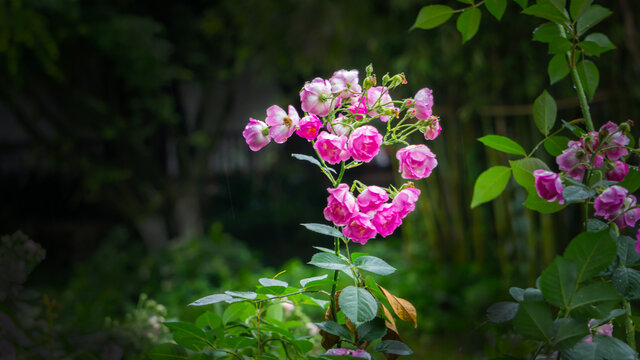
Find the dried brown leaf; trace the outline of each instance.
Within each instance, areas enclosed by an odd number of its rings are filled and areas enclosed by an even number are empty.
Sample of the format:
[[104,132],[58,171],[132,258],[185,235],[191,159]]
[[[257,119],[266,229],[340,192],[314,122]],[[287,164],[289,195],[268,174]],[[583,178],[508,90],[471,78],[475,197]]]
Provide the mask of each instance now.
[[401,319],[405,321],[411,322],[414,324],[414,328],[417,327],[417,312],[414,306],[408,301],[404,299],[397,297],[384,288],[379,285],[378,286],[385,296],[392,308],[395,314]]

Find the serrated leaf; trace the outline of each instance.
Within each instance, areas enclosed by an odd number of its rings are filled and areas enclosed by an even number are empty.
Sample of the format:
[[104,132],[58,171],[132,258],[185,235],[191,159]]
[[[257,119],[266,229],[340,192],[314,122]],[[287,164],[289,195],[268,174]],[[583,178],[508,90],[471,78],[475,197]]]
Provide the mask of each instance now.
[[612,12],[608,9],[598,5],[593,5],[583,12],[583,13],[577,21],[576,29],[577,29],[578,36],[582,36],[586,31],[593,27],[612,14]]
[[456,27],[462,36],[462,42],[464,43],[471,39],[477,33],[481,20],[481,10],[475,7],[472,7],[465,10],[459,15],[457,20]]
[[474,186],[474,190],[471,205],[471,209],[483,203],[493,200],[503,192],[511,176],[511,170],[509,167],[501,166],[493,166],[479,175]]
[[307,286],[310,283],[326,279],[328,276],[328,274],[324,274],[324,275],[313,277],[302,279],[301,278],[300,283],[303,288]]
[[570,5],[570,13],[571,17],[574,21],[576,20],[590,7],[593,0],[571,0]]
[[501,20],[502,17],[506,9],[507,5],[507,0],[488,0],[484,3],[487,9],[497,20]]
[[557,112],[557,106],[555,101],[551,95],[546,90],[534,101],[533,112],[534,122],[542,134],[546,136],[555,125]]
[[374,347],[374,352],[379,352],[388,354],[403,355],[410,355],[414,352],[405,344],[399,341],[395,340],[383,340]]
[[620,264],[628,266],[633,265],[640,263],[640,255],[635,250],[635,245],[637,240],[631,238],[627,236],[621,236],[617,238],[617,256]]
[[357,258],[354,262],[354,266],[362,270],[368,271],[376,274],[385,276],[393,273],[397,270],[382,259],[372,256],[362,256]]
[[599,45],[601,49],[601,53],[615,49],[616,47],[606,35],[601,33],[594,33],[587,35],[584,40],[586,42],[593,42]]
[[334,335],[339,336],[345,339],[351,339],[352,335],[350,331],[343,325],[339,324],[334,321],[325,321],[320,323],[315,323],[319,328],[330,334]]
[[549,137],[545,140],[544,145],[545,149],[550,155],[555,157],[561,154],[568,146],[569,137],[561,136],[556,136],[558,135]]
[[571,50],[572,46],[571,42],[568,40],[564,38],[558,38],[549,42],[548,49],[548,53],[551,54],[566,54],[566,52]]
[[584,89],[590,101],[592,100],[595,93],[597,89],[599,82],[599,72],[597,67],[594,63],[589,60],[580,61],[577,65],[577,69],[579,77],[582,83]]
[[225,294],[214,294],[199,299],[189,304],[188,306],[201,306],[213,304],[225,301],[231,300],[233,298],[229,295]]
[[454,11],[452,8],[444,5],[430,5],[422,8],[419,13],[414,24],[411,29],[418,28],[425,29],[431,29],[437,27],[445,22],[453,15]]
[[580,288],[577,292],[571,302],[571,308],[574,309],[579,307],[607,301],[616,301],[620,300],[620,297],[613,286],[609,282],[599,281]]
[[564,318],[566,319],[558,319],[554,321],[554,326],[555,334],[553,340],[555,347],[561,350],[568,349],[589,334],[587,319]]
[[300,224],[311,231],[325,235],[333,237],[342,238],[344,238],[343,234],[338,230],[332,226],[327,225],[323,224],[311,223],[302,223],[304,224]]
[[311,156],[302,154],[297,154],[293,153],[295,154],[291,154],[291,156],[299,160],[306,161],[311,163],[321,168],[322,168],[326,169],[335,174],[336,172],[333,168],[327,167],[323,167],[319,161],[315,158]]
[[592,342],[583,342],[576,344],[573,348],[563,351],[563,360],[614,360],[637,360],[638,356],[636,352],[628,345],[614,337],[602,335],[595,335]]
[[523,14],[530,15],[545,19],[553,22],[559,24],[567,24],[569,20],[566,14],[559,10],[549,1],[538,1],[538,3],[530,6],[522,11]]
[[562,38],[558,28],[556,24],[549,22],[543,24],[536,28],[533,32],[533,40],[545,43],[549,43],[557,39]]
[[561,256],[557,256],[551,265],[544,270],[540,277],[540,288],[545,298],[552,304],[563,309],[569,309],[577,284],[577,277],[576,264],[572,261],[565,259]]
[[611,280],[617,292],[626,299],[629,300],[640,299],[640,274],[635,270],[630,268],[622,267],[618,267],[614,272]]
[[566,56],[563,54],[558,54],[553,56],[548,65],[547,70],[550,80],[550,84],[554,84],[568,75],[570,71],[569,67],[567,63]]
[[577,266],[578,283],[588,280],[607,268],[611,264],[615,257],[617,250],[616,242],[610,236],[608,229],[598,232],[585,232],[581,233],[571,240],[565,251],[564,256],[566,259],[575,261]]
[[490,306],[487,310],[487,318],[492,322],[497,323],[501,323],[513,320],[518,312],[519,304],[515,302],[499,302]]
[[378,307],[377,302],[373,296],[366,290],[362,288],[357,288],[354,286],[348,286],[341,291],[339,298],[340,309],[351,322],[357,327],[364,323],[373,319],[377,313]]
[[523,148],[517,143],[509,138],[503,136],[497,135],[487,135],[478,139],[481,142],[485,145],[496,150],[510,154],[526,156],[527,155]]
[[551,313],[547,305],[542,302],[537,302],[525,301],[520,303],[519,309],[514,320],[514,327],[516,331],[526,338],[533,340],[537,340],[550,342],[553,332],[553,325]]

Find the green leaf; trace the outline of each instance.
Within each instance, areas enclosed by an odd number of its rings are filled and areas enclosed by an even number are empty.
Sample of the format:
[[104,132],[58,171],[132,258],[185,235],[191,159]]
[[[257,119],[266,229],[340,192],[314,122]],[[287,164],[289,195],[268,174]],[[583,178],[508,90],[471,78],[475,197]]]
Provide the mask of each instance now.
[[606,52],[615,49],[616,47],[606,35],[601,33],[593,33],[586,36],[584,40],[586,42],[592,42],[597,44],[600,48],[600,53]]
[[546,200],[539,197],[537,193],[533,190],[534,191],[529,191],[527,198],[523,204],[526,208],[545,214],[550,214],[555,213],[565,208],[568,204],[560,205],[557,201],[551,202]]
[[610,321],[626,314],[626,310],[624,309],[613,309],[615,310],[611,310],[607,316],[601,319],[598,319],[592,322],[591,323],[590,325],[592,328],[600,326],[600,325]]
[[611,264],[615,257],[617,251],[617,247],[615,241],[611,237],[608,229],[598,232],[584,232],[579,234],[570,242],[565,251],[564,256],[566,259],[575,261],[577,266],[578,274],[577,279],[578,283],[588,280],[607,268]]
[[343,325],[339,324],[334,321],[324,321],[316,324],[320,329],[330,334],[342,337],[344,339],[352,339],[352,335],[350,331]]
[[414,352],[405,344],[399,341],[393,340],[383,340],[375,346],[373,351],[376,352],[399,355],[410,355]]
[[499,302],[490,306],[487,310],[487,318],[492,322],[497,323],[501,323],[513,320],[516,315],[518,311],[519,305],[517,302]]
[[357,327],[364,323],[373,319],[376,315],[378,308],[377,302],[373,296],[369,292],[362,288],[357,288],[353,286],[348,286],[341,291],[339,298],[340,309],[351,322]]
[[583,287],[578,290],[572,300],[571,305],[572,309],[607,301],[619,301],[620,297],[611,283],[603,281],[599,281]]
[[196,320],[196,326],[201,329],[207,328],[214,329],[219,328],[222,324],[222,320],[219,315],[208,311],[200,315]]
[[569,137],[561,136],[551,136],[545,140],[544,145],[546,151],[552,156],[556,157],[562,153],[568,146]]
[[571,42],[568,40],[564,38],[558,38],[551,41],[548,46],[549,46],[548,53],[551,54],[566,54],[567,51],[571,50],[572,46]]
[[602,335],[597,335],[593,337],[593,342],[585,342],[577,344],[572,348],[563,352],[563,360],[637,360],[638,356],[636,352],[628,345],[614,337]]
[[577,69],[579,77],[582,83],[584,89],[590,101],[592,100],[598,86],[599,82],[599,72],[597,67],[594,63],[589,60],[580,61],[577,65]]
[[543,24],[536,28],[533,32],[533,40],[538,42],[549,43],[557,39],[562,38],[558,28],[556,24],[549,22]]
[[332,270],[345,270],[349,269],[349,264],[344,260],[333,254],[323,252],[314,254],[309,264],[325,269]]
[[520,304],[518,312],[514,320],[514,327],[517,332],[527,339],[550,342],[553,332],[553,324],[551,312],[546,304],[542,302],[523,301]]
[[471,39],[477,33],[481,20],[481,12],[477,7],[472,7],[463,11],[459,16],[457,20],[456,26],[458,30],[462,36],[462,42],[464,43]]
[[511,176],[511,169],[504,166],[494,166],[481,173],[477,179],[475,184],[471,206],[473,208],[481,204],[492,200],[501,194],[504,190]]
[[556,121],[557,107],[556,103],[552,96],[545,90],[534,102],[533,111],[534,122],[542,134],[546,136],[553,127]]
[[640,171],[635,169],[629,168],[629,172],[626,176],[624,180],[618,184],[618,185],[622,186],[628,190],[629,190],[629,193],[633,193],[640,188]]
[[319,161],[314,157],[307,155],[301,154],[297,154],[293,153],[295,154],[291,154],[291,156],[299,160],[301,160],[309,162],[321,168],[325,168],[331,172],[336,173],[336,172],[333,168],[327,167],[323,167]]
[[537,4],[530,6],[522,11],[523,14],[530,15],[545,19],[553,22],[559,24],[566,24],[570,21],[566,13],[561,11],[548,0],[538,0]]
[[174,340],[181,346],[189,350],[200,351],[212,345],[208,342],[206,333],[191,323],[181,322],[166,322],[162,323],[171,330]]
[[629,300],[640,299],[640,274],[635,270],[630,268],[622,267],[618,267],[614,272],[611,280],[614,286],[618,293],[626,299]]
[[227,324],[231,321],[239,320],[243,322],[249,317],[255,314],[255,307],[253,304],[246,302],[239,302],[230,305],[227,309],[223,312],[222,319],[223,324]]
[[397,270],[382,259],[372,256],[361,256],[354,261],[354,265],[358,268],[362,270],[368,271],[380,275],[389,275],[395,272]]
[[188,306],[202,306],[231,300],[233,298],[229,295],[225,294],[214,294],[199,299],[189,304]]
[[166,360],[187,359],[188,355],[185,349],[180,346],[176,344],[170,343],[164,343],[156,346],[147,353],[151,360]]
[[545,300],[541,290],[540,290],[536,288],[528,288],[524,290],[523,296],[523,300],[526,301],[539,301],[541,302]]
[[574,21],[576,20],[590,7],[593,0],[571,0],[570,5],[570,13],[571,17]]
[[582,36],[585,32],[612,14],[612,12],[608,9],[598,5],[595,5],[590,7],[585,11],[583,13],[577,21],[577,28],[578,36]]
[[520,302],[524,300],[524,295],[525,289],[524,289],[517,287],[512,287],[509,289],[509,293],[516,301]]
[[328,274],[324,274],[324,275],[313,277],[302,279],[301,278],[300,283],[303,288],[307,286],[309,284],[318,281],[326,279],[328,276]]
[[284,288],[288,287],[288,283],[280,280],[268,278],[259,278],[259,283],[265,287],[284,287]]
[[567,203],[571,203],[576,202],[587,200],[596,195],[596,191],[584,186],[573,185],[563,188],[563,197]]
[[430,5],[422,8],[419,13],[414,24],[411,29],[418,28],[425,29],[425,30],[434,28],[444,23],[452,16],[454,12],[452,8],[444,5]]
[[484,3],[487,9],[497,20],[501,20],[507,6],[507,1],[505,0],[488,0]]
[[236,297],[244,299],[251,300],[255,299],[257,297],[257,293],[250,291],[241,291],[243,292],[237,291],[225,291],[225,295],[226,294],[230,296]]
[[509,138],[503,136],[497,135],[487,135],[478,139],[478,141],[489,147],[502,152],[510,154],[526,156],[527,155],[523,148],[517,143]]
[[357,328],[358,340],[361,341],[371,342],[378,339],[382,338],[386,334],[387,330],[384,319],[376,317],[376,318],[363,324]]
[[563,54],[558,54],[553,56],[548,65],[547,70],[550,80],[550,84],[554,84],[568,75],[570,71],[569,67],[567,63],[566,56]]
[[526,8],[528,4],[528,0],[513,0],[519,5],[520,5],[521,8],[524,9]]
[[526,189],[533,189],[535,192],[535,179],[533,175],[534,171],[539,169],[550,170],[548,166],[543,161],[539,159],[534,157],[527,158],[518,160],[513,160],[509,161],[511,167],[513,171],[513,175],[516,182],[520,185]]
[[560,350],[568,349],[589,334],[587,319],[582,319],[567,318],[563,319],[554,320],[554,325],[555,333],[553,341],[556,347]]
[[344,237],[342,233],[338,230],[332,226],[327,225],[323,224],[311,223],[302,223],[304,224],[300,224],[311,231],[325,235],[333,237],[335,237],[343,239]]
[[617,238],[617,256],[620,264],[628,266],[640,263],[640,255],[635,250],[636,240],[633,239],[627,236],[621,236]]
[[552,304],[563,309],[569,309],[577,284],[577,277],[576,264],[572,261],[565,259],[561,256],[557,256],[551,265],[544,270],[540,277],[540,288],[545,298]]

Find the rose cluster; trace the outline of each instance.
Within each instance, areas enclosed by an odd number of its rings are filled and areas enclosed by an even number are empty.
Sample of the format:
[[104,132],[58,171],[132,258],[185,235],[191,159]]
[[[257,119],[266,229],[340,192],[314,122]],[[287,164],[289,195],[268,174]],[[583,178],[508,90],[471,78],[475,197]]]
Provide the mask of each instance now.
[[[302,118],[294,106],[289,105],[287,111],[276,105],[267,109],[265,122],[251,118],[242,133],[251,150],[258,151],[272,140],[278,143],[285,143],[294,133],[310,142],[321,162],[320,166],[327,175],[328,165],[341,164],[341,175],[336,181],[329,175],[334,187],[329,189],[328,205],[324,210],[325,218],[341,228],[347,238],[362,244],[379,234],[386,238],[401,224],[403,218],[414,209],[420,191],[409,185],[399,191],[374,186],[364,187],[356,198],[347,184],[340,183],[344,169],[370,162],[385,145],[402,144],[403,146],[396,154],[399,163],[398,171],[404,179],[422,179],[429,176],[438,163],[435,155],[425,144],[411,144],[407,142],[408,135],[417,131],[421,132],[426,140],[435,140],[442,130],[438,117],[432,114],[433,100],[432,90],[425,88],[418,91],[413,98],[395,102],[388,91],[407,82],[403,73],[391,77],[384,75],[381,87],[376,85],[376,78],[369,65],[365,80],[360,84],[358,70],[338,70],[328,79],[316,78],[304,85],[300,92]],[[385,128],[384,135],[378,129]]]
[[[570,141],[567,148],[555,159],[562,173],[556,173],[541,169],[534,171],[535,187],[537,192],[540,197],[550,202],[558,201],[559,204],[564,204],[565,200],[563,196],[563,178],[567,181],[583,181],[587,169],[602,169],[605,177],[609,184],[623,181],[629,172],[629,165],[625,162],[625,158],[629,153],[627,147],[630,141],[625,133],[629,128],[629,123],[619,126],[611,121],[601,127],[598,132],[593,131],[585,134],[577,141]],[[599,194],[594,201],[595,215],[615,223],[620,228],[633,227],[640,218],[640,208],[637,208],[637,200],[634,195],[628,194],[628,190],[618,185],[596,187]],[[640,252],[640,231],[638,234],[639,242],[637,251]]]

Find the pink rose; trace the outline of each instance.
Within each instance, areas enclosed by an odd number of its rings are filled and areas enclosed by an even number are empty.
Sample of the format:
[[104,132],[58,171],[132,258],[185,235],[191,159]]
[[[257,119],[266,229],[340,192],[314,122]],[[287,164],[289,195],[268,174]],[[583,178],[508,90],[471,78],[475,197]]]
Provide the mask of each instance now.
[[349,355],[353,357],[367,359],[367,360],[371,360],[371,356],[369,353],[362,349],[353,350],[344,348],[337,348],[333,349],[329,349],[325,354],[326,355]]
[[315,115],[311,114],[311,115],[303,117],[298,123],[298,129],[296,130],[296,134],[301,137],[310,141],[314,140],[317,137],[319,130],[323,125],[320,119]]
[[269,130],[267,124],[261,121],[251,118],[249,122],[246,126],[243,132],[243,136],[246,142],[249,146],[252,151],[257,151],[267,145],[270,141]]
[[326,220],[333,222],[337,226],[345,226],[353,216],[358,213],[358,207],[355,198],[351,192],[348,185],[343,183],[336,188],[328,188],[327,191],[331,194],[327,199],[328,205],[323,211]]
[[560,177],[560,175],[543,169],[538,169],[533,172],[535,180],[535,187],[539,196],[549,202],[553,202],[557,200],[560,205],[565,203],[562,193],[563,191],[563,186]]
[[432,89],[424,88],[419,90],[414,97],[415,105],[415,117],[419,120],[427,120],[431,117],[432,113],[433,100]]
[[360,100],[362,98],[358,97],[358,101],[353,102],[351,106],[346,110],[353,114],[354,114],[356,120],[360,120],[367,114],[368,110],[367,106],[364,102]]
[[629,165],[624,162],[619,160],[613,161],[612,168],[607,168],[605,172],[606,179],[611,181],[615,181],[619,182],[624,180],[629,171]]
[[613,324],[605,324],[598,326],[594,328],[591,328],[591,324],[595,321],[595,319],[591,319],[588,323],[589,329],[591,335],[580,341],[583,342],[592,342],[593,340],[593,336],[599,335],[608,336],[610,337],[613,336]]
[[[360,85],[358,83],[359,79],[358,77],[359,73],[358,70],[352,70],[348,71],[343,69],[334,72],[333,76],[329,79],[331,85],[331,89],[332,93],[341,93],[346,90],[350,90],[352,92],[362,92]],[[351,94],[347,92],[340,95],[343,98],[350,97]]]
[[300,93],[301,105],[303,111],[320,116],[325,116],[329,113],[331,105],[331,84],[327,81],[318,77],[311,82],[307,82]]
[[389,199],[387,192],[383,188],[376,186],[368,186],[357,198],[357,203],[359,208],[361,212],[366,213],[377,210],[379,207]]
[[581,143],[577,141],[569,141],[568,146],[560,155],[556,157],[556,162],[561,170],[565,172],[568,177],[581,181],[587,166],[581,164],[587,163],[587,157],[586,153],[583,149]]
[[595,199],[594,206],[596,210],[595,215],[597,216],[601,216],[609,220],[613,218],[623,206],[628,190],[618,185],[613,185],[605,190]]
[[347,147],[347,136],[338,136],[322,131],[318,136],[314,146],[323,160],[331,164],[336,164],[342,161],[346,161],[351,157]]
[[365,245],[368,240],[376,236],[376,229],[372,224],[369,217],[365,214],[359,212],[354,214],[344,228],[343,233],[347,238],[351,239],[355,242],[360,244]]
[[383,137],[376,128],[370,125],[364,125],[354,130],[349,137],[348,142],[348,150],[353,158],[358,161],[369,162],[377,155],[380,149],[380,145],[382,144]]
[[438,163],[436,157],[426,145],[419,144],[421,145],[410,145],[400,150],[396,153],[396,157],[399,161],[399,171],[404,179],[421,179],[429,176]]
[[638,253],[640,253],[640,229],[639,227],[637,234],[636,233],[636,238],[635,251]]
[[435,118],[431,120],[431,121],[427,126],[424,133],[424,136],[426,140],[433,140],[437,138],[441,132],[442,130],[439,120]]
[[385,237],[393,233],[397,227],[401,225],[402,221],[399,213],[396,208],[393,204],[388,203],[383,205],[375,212],[371,221],[375,228],[378,233]]
[[343,123],[348,122],[348,119],[346,118],[341,114],[340,114],[331,122],[327,123],[327,128],[330,133],[339,136],[346,135],[350,132],[351,128]]
[[[612,122],[608,122],[599,129],[602,133],[604,129],[608,133],[601,145],[600,149],[605,149],[611,147],[623,146],[627,146],[630,142],[629,138],[621,131],[619,130],[618,125]],[[605,151],[605,155],[611,160],[617,160],[621,157],[628,155],[628,150],[625,148],[619,147],[621,148],[613,148]]]
[[[369,114],[373,117],[377,116],[381,113],[378,112],[380,106],[381,107],[392,109],[395,108],[387,88],[382,86],[379,86],[368,89],[365,98],[367,108],[370,109]],[[380,120],[383,122],[387,122],[390,116],[380,116]],[[378,110],[374,109],[378,107]]]
[[266,123],[271,126],[269,133],[275,142],[280,143],[284,143],[292,135],[295,130],[299,120],[299,115],[293,106],[289,105],[288,110],[288,115],[281,107],[274,105],[267,109],[267,114]]
[[628,195],[625,199],[622,207],[615,216],[618,216],[614,221],[620,229],[627,227],[633,227],[640,218],[640,208],[633,209],[637,203],[636,197],[633,195]]
[[404,217],[415,209],[415,204],[420,194],[420,190],[415,188],[407,188],[402,190],[396,195],[392,201],[392,204],[399,215],[402,220]]

